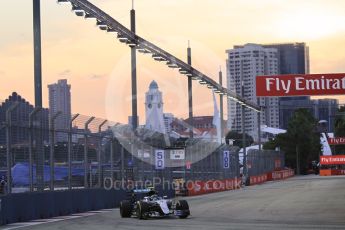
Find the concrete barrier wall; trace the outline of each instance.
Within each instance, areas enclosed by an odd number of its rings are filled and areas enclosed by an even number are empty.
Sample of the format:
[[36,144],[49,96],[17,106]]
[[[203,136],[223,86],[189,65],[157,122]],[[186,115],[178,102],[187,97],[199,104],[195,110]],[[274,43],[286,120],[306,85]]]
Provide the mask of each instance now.
[[268,178],[267,174],[262,174],[260,175],[254,176],[250,176],[250,182],[249,182],[250,184],[248,185],[253,185],[265,183],[267,180],[268,182]]
[[294,170],[290,169],[285,170],[275,171],[269,174],[273,175],[271,176],[272,180],[280,180],[289,178],[293,176],[294,176]]
[[250,180],[249,185],[253,185],[265,183],[265,182],[270,181],[281,180],[289,178],[293,176],[294,176],[294,170],[290,169],[285,169],[287,170],[279,170],[267,173],[268,174],[263,174],[254,176],[250,176]]
[[[33,220],[47,218],[95,210],[114,208],[119,206],[120,201],[127,198],[127,192],[123,190],[109,190],[109,191],[102,189],[84,189],[82,190],[74,190],[46,192],[11,194],[6,196],[0,196],[0,225]],[[158,188],[158,192],[169,197],[174,197],[174,191],[169,189],[164,190]]]
[[345,175],[345,170],[339,169],[321,169],[320,172],[320,176],[328,176],[341,175]]

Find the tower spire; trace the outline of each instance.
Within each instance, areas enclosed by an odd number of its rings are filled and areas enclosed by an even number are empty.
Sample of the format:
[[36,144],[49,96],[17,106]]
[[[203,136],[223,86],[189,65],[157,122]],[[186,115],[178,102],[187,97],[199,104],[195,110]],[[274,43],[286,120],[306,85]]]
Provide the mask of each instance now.
[[134,0],[132,0],[132,10],[134,10]]

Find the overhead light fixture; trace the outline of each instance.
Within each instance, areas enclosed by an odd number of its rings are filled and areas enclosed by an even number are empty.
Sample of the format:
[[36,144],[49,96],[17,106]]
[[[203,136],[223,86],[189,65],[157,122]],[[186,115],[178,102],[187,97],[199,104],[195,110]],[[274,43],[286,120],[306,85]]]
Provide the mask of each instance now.
[[136,42],[132,40],[128,40],[127,45],[128,43],[129,47],[133,48],[133,47],[137,46]]
[[57,3],[71,3],[67,0],[58,0]]
[[94,16],[88,13],[85,13],[84,19],[85,17],[85,19],[92,18],[96,18]]
[[99,29],[103,30],[107,30],[108,27],[107,24],[101,21],[98,21],[98,19],[96,24],[99,28]]
[[207,84],[207,82],[201,79],[199,82],[199,83],[203,85]]
[[107,28],[107,32],[118,32],[114,29],[109,27]]
[[141,48],[137,48],[138,52],[141,53],[146,54],[151,52],[144,48],[139,47]]
[[157,54],[153,54],[152,57],[155,61],[165,61],[165,58],[164,58]]
[[[196,76],[192,76],[194,75],[191,76],[192,80],[199,80],[200,78]],[[187,76],[188,76],[188,75],[187,74]]]
[[127,37],[124,36],[120,34],[118,34],[117,37],[118,38],[120,42],[125,43],[127,43],[128,40]]
[[178,68],[177,64],[170,61],[167,62],[168,67],[173,68]]
[[82,10],[76,10],[75,13],[77,16],[84,16],[84,11]]
[[189,72],[186,70],[181,68],[180,70],[179,68],[179,72],[182,74],[187,74]]
[[78,6],[73,4],[72,7],[72,11],[74,11],[77,16],[84,16],[84,12],[81,8],[81,7]]

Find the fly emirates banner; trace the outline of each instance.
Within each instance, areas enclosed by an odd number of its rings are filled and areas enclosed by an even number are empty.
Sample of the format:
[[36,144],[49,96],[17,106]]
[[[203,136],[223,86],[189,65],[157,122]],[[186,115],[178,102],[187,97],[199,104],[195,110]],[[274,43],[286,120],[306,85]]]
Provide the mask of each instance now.
[[266,76],[256,76],[256,92],[257,96],[261,97],[278,96],[280,97],[285,96],[296,96],[329,95],[336,95],[345,94],[345,73],[340,74],[309,74],[303,75],[297,74]]

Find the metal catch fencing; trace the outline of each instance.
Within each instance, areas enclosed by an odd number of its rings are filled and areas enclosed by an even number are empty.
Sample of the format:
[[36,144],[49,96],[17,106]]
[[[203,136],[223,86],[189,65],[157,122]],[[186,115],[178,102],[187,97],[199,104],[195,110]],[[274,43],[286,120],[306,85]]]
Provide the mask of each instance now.
[[[240,169],[239,148],[217,143],[213,139],[199,138],[192,139],[184,138],[175,138],[148,130],[144,128],[138,128],[134,133],[129,125],[124,125],[98,118],[76,114],[70,117],[60,113],[50,114],[47,109],[34,109],[18,103],[12,103],[0,116],[0,174],[1,180],[6,182],[6,186],[1,183],[0,193],[10,193],[92,188],[108,188],[119,182],[140,181],[138,182],[155,181],[161,183],[178,181],[178,183],[198,180],[202,181],[240,178]],[[284,155],[276,152],[249,150],[247,155],[249,176],[271,171],[280,163],[281,168],[284,164]]]
[[250,149],[247,153],[247,164],[248,176],[256,176],[269,173],[278,170],[284,169],[285,165],[285,155],[282,151],[266,150],[262,150]]
[[[2,187],[1,193],[35,192],[33,191],[93,188],[105,187],[105,181],[144,181],[157,179],[170,182],[174,180],[203,180],[232,178],[239,177],[238,149],[217,143],[212,140],[202,139],[176,139],[147,130],[143,129],[130,133],[131,127],[102,119],[77,114],[70,117],[60,113],[50,114],[47,109],[39,109],[28,108],[19,103],[13,103],[1,117],[2,122],[0,128],[0,176],[6,183],[6,187]],[[157,165],[157,156],[160,152],[164,152],[164,165]],[[229,154],[224,158],[224,151]],[[223,166],[225,160],[227,165]]]

